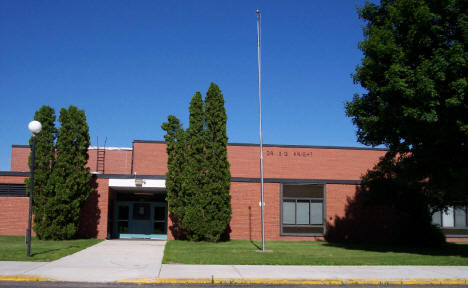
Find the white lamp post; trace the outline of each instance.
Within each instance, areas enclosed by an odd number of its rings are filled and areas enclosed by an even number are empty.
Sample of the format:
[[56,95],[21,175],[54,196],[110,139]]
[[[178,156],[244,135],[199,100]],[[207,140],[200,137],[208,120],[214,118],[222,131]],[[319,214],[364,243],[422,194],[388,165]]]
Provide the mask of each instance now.
[[34,178],[35,156],[36,137],[35,136],[41,131],[42,127],[41,122],[33,120],[29,123],[28,128],[31,133],[33,133],[32,153],[30,171],[30,177],[29,181],[30,187],[29,207],[28,226],[26,237],[27,247],[27,257],[30,257],[31,243],[31,235],[32,213],[33,194]]

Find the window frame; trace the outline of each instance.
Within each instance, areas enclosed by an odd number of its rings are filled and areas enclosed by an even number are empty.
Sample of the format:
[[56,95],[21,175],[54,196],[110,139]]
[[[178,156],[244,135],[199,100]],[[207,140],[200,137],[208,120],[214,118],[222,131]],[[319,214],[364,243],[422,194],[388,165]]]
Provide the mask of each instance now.
[[[324,236],[326,233],[326,184],[322,183],[281,183],[280,188],[280,215],[279,219],[280,223],[280,236],[288,236],[311,237]],[[295,203],[295,223],[297,223],[297,201],[304,200],[309,201],[309,223],[310,221],[311,210],[310,203],[313,202],[322,202],[322,224],[283,224],[283,200],[293,200]],[[295,185],[312,185],[321,186],[323,190],[322,194],[322,198],[304,197],[284,197],[284,185],[290,186]],[[283,232],[283,227],[297,227],[318,228],[322,228],[322,233],[293,233]]]
[[[451,228],[466,229],[468,228],[468,206],[450,206],[452,209],[453,226],[444,226],[444,221],[443,223],[444,216],[444,212],[443,210],[439,210],[432,213],[432,214],[436,213],[440,213],[439,218],[441,225],[439,225],[435,223],[431,220],[432,224],[437,226],[441,229],[448,228],[453,229]],[[465,226],[455,226],[457,225],[456,214],[456,210],[461,208],[459,207],[463,207],[465,212]],[[433,219],[433,214],[432,217]]]
[[[446,237],[451,238],[466,238],[468,235],[468,206],[449,206],[452,208],[453,214],[452,212],[453,222],[454,226],[444,226],[443,216],[444,212],[440,211],[434,212],[435,213],[439,212],[440,221],[441,225],[434,223],[431,218],[431,223],[436,226],[443,232]],[[456,224],[456,215],[455,210],[460,207],[464,207],[465,212],[465,216],[466,226],[462,227],[457,227]]]

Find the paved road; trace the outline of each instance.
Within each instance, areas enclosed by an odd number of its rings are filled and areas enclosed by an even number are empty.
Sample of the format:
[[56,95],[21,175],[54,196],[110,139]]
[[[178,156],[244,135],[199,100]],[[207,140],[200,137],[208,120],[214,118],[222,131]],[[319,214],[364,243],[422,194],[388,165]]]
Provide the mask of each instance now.
[[395,287],[420,288],[452,288],[461,287],[463,286],[445,285],[419,285],[415,286],[411,285],[335,285],[224,285],[202,284],[131,284],[109,283],[87,283],[65,282],[4,282],[0,281],[0,288],[134,288],[181,288],[185,287],[198,288],[220,288],[224,287],[237,288],[235,287],[244,288],[266,288],[279,287],[284,288],[288,287],[299,288],[361,288],[367,287],[374,288],[391,288]]

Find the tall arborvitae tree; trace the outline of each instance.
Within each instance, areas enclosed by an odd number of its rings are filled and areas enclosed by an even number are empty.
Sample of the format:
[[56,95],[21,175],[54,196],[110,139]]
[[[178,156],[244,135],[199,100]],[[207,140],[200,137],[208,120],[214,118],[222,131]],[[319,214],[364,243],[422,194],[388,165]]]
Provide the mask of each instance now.
[[88,168],[85,167],[88,159],[88,148],[90,143],[89,136],[89,131],[84,111],[74,106],[70,106],[68,109],[62,108],[60,112],[59,120],[61,124],[58,134],[57,141],[57,156],[52,174],[49,179],[46,189],[47,195],[51,195],[46,205],[44,221],[47,226],[44,228],[43,237],[47,239],[71,239],[76,235],[80,218],[82,206],[92,191],[90,183],[92,177]]
[[185,214],[185,204],[182,187],[183,177],[183,169],[185,165],[185,150],[184,131],[180,122],[175,116],[170,115],[167,122],[164,122],[161,127],[166,133],[164,137],[166,144],[166,149],[168,157],[167,163],[168,171],[166,175],[166,187],[167,197],[166,199],[169,205],[169,210],[173,226],[171,227],[173,234],[176,238],[182,238],[185,234],[181,226],[181,223]]
[[[55,159],[55,152],[54,147],[57,129],[56,130],[55,123],[56,117],[54,109],[44,104],[40,109],[35,112],[34,119],[38,121],[42,124],[42,131],[36,135],[35,165],[34,170],[34,188],[33,186],[34,196],[33,208],[34,216],[34,224],[33,228],[39,238],[42,238],[43,233],[45,226],[43,221],[45,213],[45,206],[50,195],[46,194],[46,186],[52,171]],[[29,177],[25,181],[26,186],[29,190]],[[29,141],[30,148],[32,146],[33,136]],[[31,166],[31,155],[29,161],[29,166]]]
[[210,198],[206,196],[207,191],[205,188],[207,181],[206,173],[207,171],[207,164],[205,152],[205,120],[204,105],[201,93],[196,91],[191,101],[189,109],[190,114],[189,127],[186,132],[186,167],[183,174],[183,187],[185,202],[185,216],[182,222],[183,226],[187,233],[188,239],[196,240],[205,238],[207,234],[211,233],[209,218],[209,211],[205,211],[209,206]]
[[227,228],[231,217],[231,205],[230,203],[231,197],[229,193],[231,176],[230,173],[230,165],[227,158],[227,143],[228,139],[226,131],[226,127],[227,117],[224,105],[224,98],[217,84],[211,83],[205,99],[206,135],[205,141],[207,168],[207,183],[205,186],[205,196],[208,202],[204,209],[206,212],[205,219],[207,226],[211,230],[204,235],[205,239],[211,241],[218,241],[223,233]]

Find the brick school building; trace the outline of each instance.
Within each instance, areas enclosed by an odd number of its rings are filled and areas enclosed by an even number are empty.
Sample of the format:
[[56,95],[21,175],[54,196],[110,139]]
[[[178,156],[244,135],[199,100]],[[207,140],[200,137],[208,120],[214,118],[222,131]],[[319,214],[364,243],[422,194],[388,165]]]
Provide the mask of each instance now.
[[[328,225],[338,216],[343,218],[348,197],[353,197],[360,182],[360,177],[375,165],[386,151],[381,149],[288,145],[264,145],[265,240],[313,240],[322,239]],[[134,238],[173,239],[165,189],[165,175],[167,171],[167,159],[165,142],[134,140],[131,148],[111,147],[104,148],[90,147],[88,166],[93,174],[94,191],[86,202],[81,218],[79,233],[80,237],[115,238]],[[228,147],[228,156],[231,172],[231,196],[232,214],[230,239],[261,240],[260,176],[259,148],[257,144],[230,143]],[[10,171],[0,171],[0,235],[25,235],[29,203],[23,180],[29,175],[28,158],[30,151],[29,146],[12,145]],[[448,238],[467,237],[466,208],[463,215],[459,209],[451,209],[434,221],[444,227]]]

